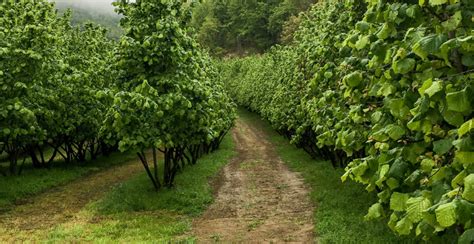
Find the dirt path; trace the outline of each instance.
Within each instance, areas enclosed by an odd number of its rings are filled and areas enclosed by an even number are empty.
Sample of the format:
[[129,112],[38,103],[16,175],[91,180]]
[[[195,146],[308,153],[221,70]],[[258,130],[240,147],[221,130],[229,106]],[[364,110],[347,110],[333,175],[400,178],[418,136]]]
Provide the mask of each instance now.
[[63,186],[56,187],[44,193],[28,199],[26,204],[17,206],[11,211],[0,214],[0,243],[18,241],[16,238],[22,236],[34,235],[35,232],[45,230],[70,220],[85,206],[89,203],[99,199],[103,194],[109,190],[115,185],[124,181],[135,174],[142,171],[142,166],[137,160],[131,160],[130,162],[101,171],[73,181]]
[[215,201],[203,215],[193,223],[193,233],[199,242],[210,242],[214,241],[233,242],[313,242],[312,206],[309,197],[309,192],[298,174],[291,172],[277,156],[274,146],[266,139],[266,135],[256,127],[239,119],[233,131],[233,137],[237,147],[238,155],[231,163],[224,168],[216,185],[218,187]]

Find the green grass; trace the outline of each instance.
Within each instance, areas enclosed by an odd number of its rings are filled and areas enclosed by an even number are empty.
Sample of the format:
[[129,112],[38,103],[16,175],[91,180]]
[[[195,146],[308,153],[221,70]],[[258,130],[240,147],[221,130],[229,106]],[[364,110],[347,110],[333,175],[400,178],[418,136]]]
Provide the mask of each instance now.
[[87,206],[83,214],[89,219],[101,219],[96,224],[88,221],[71,225],[65,224],[54,229],[47,235],[47,239],[52,242],[75,241],[116,242],[146,242],[150,241],[159,242],[192,237],[184,237],[185,233],[190,230],[192,218],[198,216],[213,200],[212,190],[209,182],[230,160],[235,154],[234,145],[231,136],[227,134],[219,150],[200,159],[196,165],[187,167],[175,177],[175,187],[170,189],[164,188],[158,192],[154,191],[150,182],[145,173],[140,174],[121,184],[105,195],[102,199]]
[[179,235],[187,231],[190,227],[190,222],[188,218],[168,212],[154,211],[156,212],[128,213],[124,213],[116,214],[104,217],[97,223],[76,223],[73,225],[61,225],[48,234],[46,242],[50,243],[65,242],[82,242],[105,243],[114,243],[118,242],[122,243],[153,242],[159,242],[170,241],[172,237]]
[[397,237],[387,226],[386,221],[374,221],[366,222],[363,218],[371,204],[376,201],[376,195],[366,192],[362,185],[352,182],[341,183],[340,177],[343,173],[343,169],[334,169],[329,162],[312,159],[306,152],[289,144],[288,140],[276,133],[267,122],[261,120],[258,115],[241,109],[239,113],[242,119],[256,125],[267,133],[271,142],[275,145],[278,153],[281,158],[293,171],[301,173],[306,183],[312,188],[310,197],[315,207],[314,215],[315,227],[315,235],[319,242],[324,243],[415,243],[414,239],[410,237]]
[[96,160],[90,161],[83,163],[74,163],[70,165],[58,162],[50,169],[34,169],[31,164],[26,163],[22,174],[18,176],[0,176],[0,211],[5,211],[14,205],[14,203],[20,199],[26,198],[39,193],[52,187],[64,184],[92,172],[123,163],[132,159],[135,156],[131,154],[114,153],[107,157],[100,157]]

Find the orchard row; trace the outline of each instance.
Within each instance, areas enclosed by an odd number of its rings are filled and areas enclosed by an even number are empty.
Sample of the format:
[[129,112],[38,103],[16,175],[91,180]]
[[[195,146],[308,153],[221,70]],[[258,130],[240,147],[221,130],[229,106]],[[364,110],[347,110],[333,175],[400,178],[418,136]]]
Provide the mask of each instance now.
[[303,19],[292,44],[273,48],[265,54],[227,61],[220,66],[229,91],[238,103],[255,111],[271,122],[276,129],[315,157],[329,159],[335,166],[344,167],[346,171],[341,180],[352,179],[365,185],[366,189],[377,193],[378,199],[368,211],[367,219],[389,217],[389,227],[400,235],[415,234],[426,239],[438,236],[462,236],[461,240],[473,236],[474,198],[474,26],[473,21],[474,5],[468,0],[372,1],[322,1],[299,17]]
[[[194,164],[199,156],[217,148],[224,135],[234,123],[235,107],[225,92],[211,60],[188,34],[186,25],[190,17],[189,12],[179,1],[162,1],[154,4],[149,1],[121,2],[115,5],[123,17],[121,24],[126,32],[118,43],[108,40],[103,28],[90,24],[80,27],[73,27],[70,23],[70,12],[59,16],[53,4],[46,1],[5,1],[0,6],[0,152],[6,154],[9,160],[9,174],[21,173],[21,161],[29,158],[35,167],[49,167],[54,159],[61,156],[66,162],[81,161],[115,150],[137,152],[155,187],[171,186],[176,172],[187,163]],[[161,182],[157,172],[151,173],[149,163],[157,164],[156,150],[164,152],[165,168]],[[147,158],[149,148],[153,153],[153,159]]]

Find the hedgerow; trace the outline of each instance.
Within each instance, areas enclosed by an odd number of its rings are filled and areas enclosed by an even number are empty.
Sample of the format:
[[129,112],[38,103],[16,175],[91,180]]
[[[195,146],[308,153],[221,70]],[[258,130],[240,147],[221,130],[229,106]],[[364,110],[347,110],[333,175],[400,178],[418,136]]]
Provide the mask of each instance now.
[[[107,39],[105,30],[92,24],[76,27],[71,27],[71,12],[59,15],[53,3],[43,0],[8,0],[0,4],[0,154],[6,153],[9,159],[9,170],[11,174],[20,174],[25,160],[30,157],[34,167],[50,167],[56,156],[61,155],[66,162],[81,161],[116,150],[137,152],[156,189],[163,185],[171,187],[176,173],[186,164],[195,164],[200,156],[216,149],[232,125],[236,115],[235,106],[225,91],[214,63],[190,35],[186,26],[190,18],[189,8],[183,5],[182,1],[174,0],[157,2],[153,1],[119,1],[115,3],[122,17],[121,23],[125,33],[118,43]],[[164,152],[164,169],[162,182],[158,177],[157,150]],[[150,171],[148,148],[152,152],[154,172]]]
[[[22,167],[18,160],[29,156],[34,167],[49,167],[56,156],[61,155],[66,162],[86,160],[86,154],[93,158],[102,153],[106,153],[111,149],[99,139],[99,130],[105,115],[105,110],[109,102],[107,98],[100,99],[95,95],[108,87],[109,81],[114,79],[115,73],[111,68],[113,43],[106,38],[104,29],[89,23],[82,27],[71,27],[70,22],[70,11],[63,15],[58,15],[53,4],[45,1],[23,1],[4,1],[0,6],[0,153],[6,152],[10,161],[9,172],[13,174],[21,173]],[[49,147],[52,153],[45,153]]]
[[366,185],[368,190],[378,194],[378,201],[368,210],[367,219],[389,217],[389,227],[400,235],[415,234],[425,239],[452,234],[461,236],[460,241],[471,240],[474,232],[472,222],[474,211],[474,151],[473,134],[474,56],[473,3],[467,0],[436,0],[424,1],[393,0],[389,1],[325,1],[317,4],[308,12],[300,16],[303,20],[292,44],[274,48],[264,55],[226,61],[221,66],[229,91],[238,103],[256,111],[271,122],[275,128],[313,156],[329,159],[335,166],[346,167],[342,180],[351,179]]
[[[116,84],[118,91],[115,95],[113,104],[108,110],[102,134],[108,141],[118,141],[120,151],[136,151],[156,189],[163,185],[171,187],[176,174],[186,163],[194,164],[201,155],[216,149],[232,125],[236,115],[235,106],[225,92],[213,63],[206,53],[202,51],[192,36],[188,36],[187,23],[190,18],[189,12],[180,0],[171,0],[158,2],[148,1],[138,1],[134,4],[124,0],[116,4],[120,13],[124,16],[121,21],[125,34],[120,41],[117,50],[117,68],[120,74]],[[162,180],[158,174],[156,150],[164,152],[164,170]],[[146,149],[153,149],[153,158],[147,159]],[[151,159],[153,163],[156,172],[151,172],[149,164]]]

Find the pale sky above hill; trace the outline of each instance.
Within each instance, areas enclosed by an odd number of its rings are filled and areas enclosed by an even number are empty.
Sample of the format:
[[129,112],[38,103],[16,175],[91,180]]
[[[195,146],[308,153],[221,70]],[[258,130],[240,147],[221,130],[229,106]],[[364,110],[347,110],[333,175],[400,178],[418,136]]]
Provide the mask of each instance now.
[[68,3],[74,7],[82,8],[83,9],[94,10],[99,12],[110,13],[114,13],[114,7],[110,4],[112,4],[113,0],[51,0],[60,3]]

